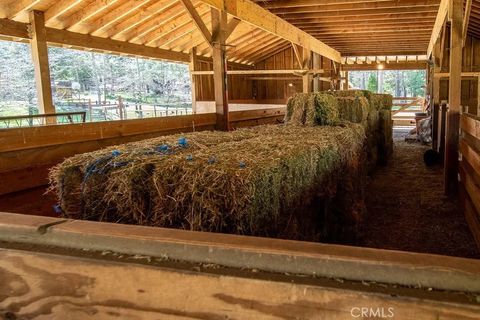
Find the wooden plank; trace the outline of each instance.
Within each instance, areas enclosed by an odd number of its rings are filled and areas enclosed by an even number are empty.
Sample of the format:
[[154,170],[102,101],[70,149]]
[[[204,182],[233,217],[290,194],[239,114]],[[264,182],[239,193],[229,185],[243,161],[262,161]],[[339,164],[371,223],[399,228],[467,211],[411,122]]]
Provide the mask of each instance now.
[[232,122],[266,118],[271,117],[285,116],[286,107],[280,107],[278,108],[274,108],[254,110],[236,111],[230,113],[230,119]]
[[0,20],[0,34],[2,35],[19,38],[25,39],[29,39],[30,37],[28,29],[28,24],[26,24],[7,19],[3,18],[1,19]]
[[458,141],[461,95],[462,50],[462,28],[463,0],[452,0],[452,5],[449,9],[452,13],[452,18],[450,30],[450,61],[449,65],[450,69],[449,90],[449,108],[447,114],[446,132],[445,153],[445,194],[451,194],[457,192],[458,178]]
[[238,25],[240,24],[241,20],[234,17],[228,23],[226,29],[226,36],[225,34],[226,39],[226,41],[235,30]]
[[[54,113],[56,112],[53,102],[51,86],[50,71],[48,55],[48,49],[46,39],[45,21],[43,12],[37,11],[30,11],[31,35],[32,38],[31,43],[31,49],[35,75],[35,82],[37,90],[37,95],[39,112],[43,114]],[[47,124],[53,124],[56,122],[54,118],[47,118]]]
[[191,89],[192,109],[192,114],[196,114],[197,111],[196,106],[197,99],[196,90],[197,92],[196,83],[196,78],[194,74],[192,73],[195,71],[197,63],[197,58],[196,47],[192,47],[191,51],[190,52],[190,60],[189,67],[191,83]]
[[[227,75],[258,75],[267,74],[271,75],[280,74],[296,74],[299,76],[306,74],[320,74],[325,71],[322,69],[314,69],[310,70],[302,69],[271,69],[267,70],[258,69],[254,70],[227,70]],[[213,75],[213,71],[209,70],[205,71],[194,71],[193,74],[196,75]]]
[[472,0],[466,0],[465,9],[462,26],[462,47],[464,47],[466,41],[469,23],[470,16],[471,14]]
[[464,195],[463,196],[463,205],[465,213],[465,217],[476,244],[479,249],[480,249],[480,216],[472,204],[470,199],[468,195],[466,194]]
[[472,148],[469,144],[465,139],[461,139],[460,142],[460,151],[462,155],[462,159],[464,158],[470,165],[474,171],[479,177],[480,175],[480,155],[478,151]]
[[313,318],[337,320],[350,318],[354,315],[361,314],[360,306],[379,314],[390,314],[396,318],[408,320],[423,320],[440,318],[448,320],[459,320],[474,319],[479,311],[479,307],[473,304],[443,301],[439,299],[424,299],[420,297],[396,296],[370,290],[356,291],[346,286],[327,286],[311,281],[301,281],[292,276],[282,278],[272,276],[275,280],[260,277],[251,272],[245,271],[239,275],[217,272],[184,270],[175,266],[168,268],[137,264],[132,257],[133,262],[112,261],[8,249],[0,249],[0,276],[5,280],[0,293],[7,298],[0,302],[0,306],[9,316],[21,319],[41,317],[80,319],[105,319],[115,317],[123,319],[185,319],[189,318],[204,319],[306,319]]
[[460,122],[461,130],[466,132],[472,136],[480,140],[480,117],[476,117],[472,115],[467,114],[463,113],[465,114],[462,114]]
[[208,29],[197,11],[190,0],[180,0],[183,5],[195,24],[200,32],[200,33],[204,39],[208,44],[212,44],[212,35]]
[[144,119],[136,119],[120,121],[109,121],[94,123],[84,123],[54,126],[32,127],[26,128],[4,129],[0,129],[0,152],[28,149],[43,146],[49,146],[53,145],[110,138],[143,134],[165,130],[172,130],[182,128],[190,128],[194,126],[207,125],[212,125],[215,121],[214,115],[210,114],[201,114],[197,115],[178,116]]
[[439,7],[434,26],[432,32],[427,50],[427,58],[428,56],[429,58],[432,53],[435,43],[436,43],[441,31],[446,19],[447,14],[449,9],[449,2],[452,0],[441,0],[440,7]]
[[363,281],[371,281],[424,288],[431,288],[450,291],[480,292],[480,264],[479,260],[435,255],[307,242],[201,232],[89,221],[56,219],[7,213],[0,213],[0,240],[47,246],[55,246],[67,249],[87,249],[93,251],[110,251],[122,254],[169,258],[173,260],[204,264],[209,263],[235,268],[250,269],[283,274],[287,273],[300,275]]
[[274,34],[290,42],[292,42],[337,62],[340,62],[341,56],[339,52],[305,32],[294,26],[286,21],[249,0],[200,0],[212,7],[223,10],[239,19],[251,24],[266,31]]
[[62,30],[46,28],[47,36],[47,41],[52,44],[72,46],[82,48],[89,48],[114,53],[130,54],[136,56],[146,57],[156,59],[183,62],[188,63],[190,60],[189,54],[161,49],[127,42],[92,36],[87,34],[83,34]]

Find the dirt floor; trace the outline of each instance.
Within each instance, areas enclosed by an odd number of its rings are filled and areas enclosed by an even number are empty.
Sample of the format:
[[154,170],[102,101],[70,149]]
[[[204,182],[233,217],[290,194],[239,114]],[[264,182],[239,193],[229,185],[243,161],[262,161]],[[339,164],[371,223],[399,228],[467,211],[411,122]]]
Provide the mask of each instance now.
[[387,167],[379,168],[371,180],[367,192],[366,202],[368,213],[361,230],[359,246],[439,254],[472,258],[480,258],[480,253],[477,249],[474,241],[457,200],[445,197],[443,193],[443,172],[440,166],[429,168],[424,165],[423,154],[429,147],[416,142],[404,142],[409,129],[394,129],[395,148],[393,157]]

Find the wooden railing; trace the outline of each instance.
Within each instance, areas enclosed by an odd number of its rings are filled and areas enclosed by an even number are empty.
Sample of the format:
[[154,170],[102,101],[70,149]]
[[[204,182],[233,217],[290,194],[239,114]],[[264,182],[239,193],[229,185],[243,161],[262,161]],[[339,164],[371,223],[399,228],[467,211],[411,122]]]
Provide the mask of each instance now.
[[394,97],[393,100],[392,116],[392,120],[394,120],[394,125],[410,126],[415,124],[415,112],[424,112],[424,107],[425,99],[422,97]]
[[480,117],[465,113],[462,113],[460,123],[461,133],[459,141],[460,161],[459,165],[460,177],[460,198],[464,207],[465,216],[476,242],[480,249]]
[[78,112],[66,112],[46,114],[23,115],[0,117],[0,127],[6,128],[17,127],[27,127],[40,126],[50,124],[71,124],[85,122],[86,120],[86,112],[82,111]]

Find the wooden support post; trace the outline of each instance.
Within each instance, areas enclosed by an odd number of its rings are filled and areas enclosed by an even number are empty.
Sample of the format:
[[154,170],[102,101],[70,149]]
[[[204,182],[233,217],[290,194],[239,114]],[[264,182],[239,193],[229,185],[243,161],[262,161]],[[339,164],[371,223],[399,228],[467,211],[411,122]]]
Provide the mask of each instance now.
[[216,110],[217,121],[216,122],[216,129],[226,131],[230,130],[229,118],[228,95],[228,82],[227,73],[226,50],[227,14],[225,11],[221,11],[211,7],[212,23],[212,46],[213,54],[212,52],[214,77],[214,86]]
[[191,72],[194,72],[196,68],[197,58],[196,51],[196,47],[192,47],[191,51],[190,52],[190,61],[189,65],[191,84],[191,90],[192,110],[192,114],[196,114],[196,76]]
[[[31,50],[34,67],[38,101],[39,113],[47,114],[56,113],[53,103],[48,56],[48,48],[46,40],[46,34],[44,16],[43,12],[39,11],[30,11],[31,35]],[[47,117],[47,124],[55,124],[56,120],[55,117]]]
[[348,90],[349,88],[349,72],[347,71],[345,71],[345,80],[343,90]]
[[[316,69],[320,69],[321,67],[321,59],[319,54],[315,53],[313,53],[312,64],[313,62],[313,68]],[[313,82],[313,91],[315,92],[320,91],[320,79],[319,81],[318,77],[314,77]]]
[[[302,76],[303,86],[303,93],[308,93],[312,92],[312,74],[308,73]],[[305,48],[303,48],[303,56],[302,54],[303,62],[303,69],[307,70],[311,69],[311,51]]]
[[463,4],[463,0],[452,0],[449,9],[450,15],[452,18],[451,22],[450,51],[450,67],[449,90],[449,107],[447,115],[445,149],[445,167],[444,171],[445,177],[445,193],[449,195],[453,194],[457,191],[458,177],[458,150],[459,128],[459,117],[461,105],[461,83],[462,61],[462,40]]
[[478,76],[477,85],[477,116],[480,116],[480,75]]

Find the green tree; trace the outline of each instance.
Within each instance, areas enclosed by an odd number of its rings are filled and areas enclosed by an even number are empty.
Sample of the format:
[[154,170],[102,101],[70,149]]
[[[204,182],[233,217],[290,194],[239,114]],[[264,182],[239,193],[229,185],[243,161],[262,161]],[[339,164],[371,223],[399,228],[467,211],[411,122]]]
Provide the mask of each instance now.
[[377,77],[376,72],[371,72],[368,78],[367,89],[368,90],[373,92],[377,92],[378,88]]

